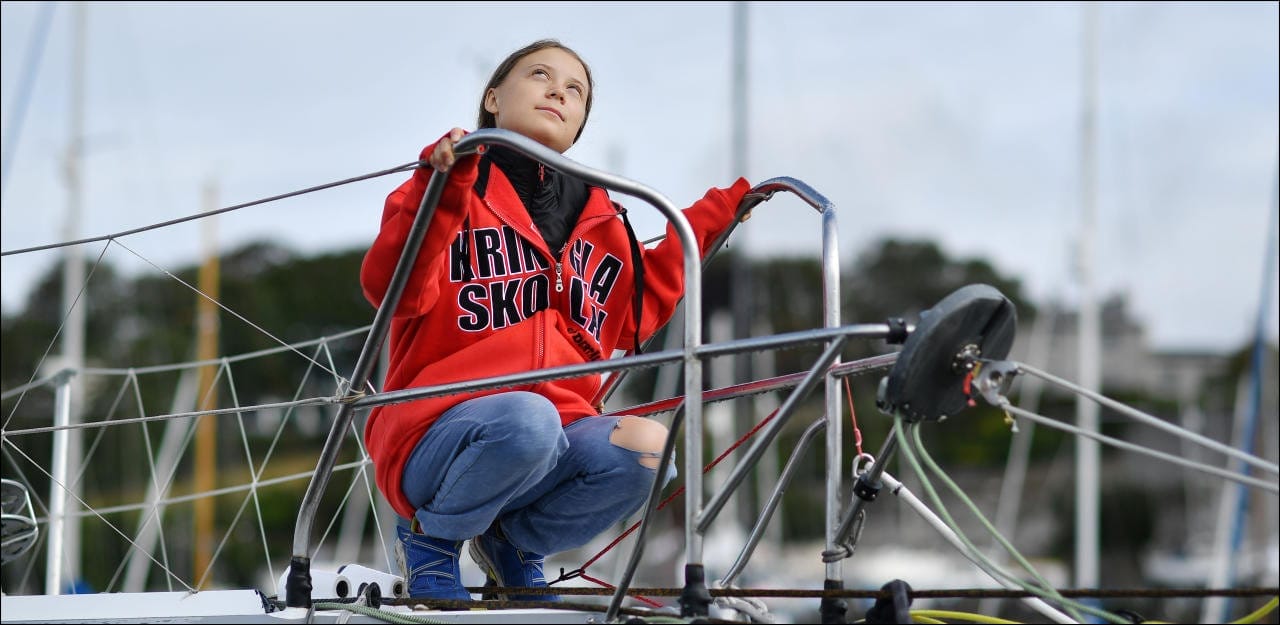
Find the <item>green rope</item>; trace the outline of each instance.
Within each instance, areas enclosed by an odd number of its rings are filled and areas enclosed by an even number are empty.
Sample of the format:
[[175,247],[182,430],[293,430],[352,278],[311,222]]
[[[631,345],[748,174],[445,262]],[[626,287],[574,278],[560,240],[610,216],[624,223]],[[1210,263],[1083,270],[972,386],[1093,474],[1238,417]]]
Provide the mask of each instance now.
[[[1032,569],[1032,573],[1044,586],[1027,583],[1021,579],[1006,572],[999,566],[986,557],[967,537],[951,516],[917,458],[915,451],[903,428],[901,416],[897,415],[893,432],[898,439],[899,447],[920,480],[926,492],[937,508],[939,516],[965,546],[971,557],[988,567],[992,574],[1011,582],[1042,599],[1057,602],[1067,608],[1068,614],[1077,621],[1083,620],[1072,608],[1079,608],[1083,611],[1092,613],[1093,609],[1081,606],[1062,597]],[[1113,622],[1122,623],[1128,622],[1103,611],[1099,616]],[[921,446],[921,452],[927,457]],[[961,494],[962,499],[968,499]]]
[[[1077,607],[1076,602],[1071,602],[1061,595],[1056,590],[1020,553],[1017,549],[994,528],[968,497],[942,470],[927,452],[920,437],[919,423],[912,426],[912,451],[918,453],[924,463],[971,511],[1020,566],[1030,574],[1039,584],[1034,586],[1043,591],[1042,599],[1050,599],[1061,603],[1067,608],[1070,615],[1078,621],[1083,620],[1071,609]],[[964,537],[965,545],[986,564],[1004,572],[970,542]],[[959,534],[958,524],[952,523],[948,524]],[[1124,619],[1112,622],[1127,623]],[[1095,615],[1112,620],[1109,616]],[[939,499],[938,506],[942,505]]]
[[392,623],[403,624],[439,624],[448,622],[427,617],[386,611],[359,604],[351,603],[321,602],[313,604],[314,610],[341,610],[355,613]]

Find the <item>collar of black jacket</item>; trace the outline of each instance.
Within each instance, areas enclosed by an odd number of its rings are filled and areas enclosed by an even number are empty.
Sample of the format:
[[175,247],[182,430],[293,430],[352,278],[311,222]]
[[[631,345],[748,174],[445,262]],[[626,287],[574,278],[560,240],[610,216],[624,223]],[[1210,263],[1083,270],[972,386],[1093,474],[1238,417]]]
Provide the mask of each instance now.
[[588,199],[590,189],[583,181],[550,168],[514,150],[501,146],[492,146],[486,153],[493,164],[497,165],[509,181],[550,247],[556,253],[562,248]]

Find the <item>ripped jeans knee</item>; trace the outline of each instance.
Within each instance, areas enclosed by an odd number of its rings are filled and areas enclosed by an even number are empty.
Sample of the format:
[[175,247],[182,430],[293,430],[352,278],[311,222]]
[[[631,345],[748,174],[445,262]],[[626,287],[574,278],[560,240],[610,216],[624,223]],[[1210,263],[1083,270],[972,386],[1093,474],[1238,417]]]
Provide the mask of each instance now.
[[[609,437],[610,443],[635,454],[639,463],[649,469],[657,471],[669,430],[660,423],[643,417],[623,416],[616,423]],[[667,471],[665,482],[675,479],[676,473],[674,455]]]

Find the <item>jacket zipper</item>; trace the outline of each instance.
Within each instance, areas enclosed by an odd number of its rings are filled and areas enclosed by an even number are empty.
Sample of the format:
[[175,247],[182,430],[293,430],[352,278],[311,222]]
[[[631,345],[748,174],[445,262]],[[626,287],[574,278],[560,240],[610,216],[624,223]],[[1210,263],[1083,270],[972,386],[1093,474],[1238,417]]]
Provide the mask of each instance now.
[[564,260],[567,256],[570,248],[570,243],[575,237],[579,237],[587,230],[589,225],[594,225],[594,222],[609,218],[609,215],[599,215],[590,218],[585,221],[580,221],[570,233],[562,250],[559,259],[555,261],[556,275],[556,292],[563,292],[563,268]]
[[[554,261],[556,277],[555,289],[557,293],[562,293],[564,289],[563,278],[563,270],[564,260],[570,247],[569,242],[581,232],[585,231],[587,225],[608,218],[610,215],[598,215],[587,220],[579,222],[570,234],[560,255],[560,259]],[[481,197],[483,203],[501,222],[519,232],[519,228],[508,219],[504,214],[493,207],[487,197]],[[548,248],[548,255],[554,257],[550,252]]]

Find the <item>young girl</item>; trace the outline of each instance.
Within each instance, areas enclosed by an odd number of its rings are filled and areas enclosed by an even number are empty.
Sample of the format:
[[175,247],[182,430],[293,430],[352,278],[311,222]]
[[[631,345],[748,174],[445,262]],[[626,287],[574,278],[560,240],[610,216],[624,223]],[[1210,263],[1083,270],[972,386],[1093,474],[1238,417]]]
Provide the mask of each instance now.
[[[387,391],[453,382],[597,360],[644,342],[668,320],[683,293],[683,259],[674,229],[652,250],[638,244],[623,210],[606,192],[500,146],[455,161],[453,146],[466,132],[456,127],[421,153],[437,173],[452,170],[391,323]],[[461,543],[471,538],[470,554],[497,586],[544,588],[543,555],[581,546],[612,524],[639,510],[653,482],[667,431],[660,423],[640,417],[601,417],[592,399],[602,383],[599,374],[396,404],[373,409],[365,429],[366,445],[376,465],[378,486],[402,518],[396,552],[414,598],[471,599],[459,577]],[[590,113],[594,89],[589,68],[575,52],[553,40],[540,40],[516,51],[497,67],[481,96],[478,127],[513,130],[563,154],[576,142]],[[420,168],[387,198],[378,235],[362,264],[361,282],[367,299],[376,306],[382,301],[433,170]],[[704,253],[731,221],[750,184],[742,178],[726,189],[714,189],[685,211]],[[545,594],[516,598],[549,599]]]

